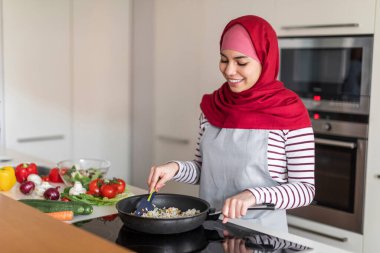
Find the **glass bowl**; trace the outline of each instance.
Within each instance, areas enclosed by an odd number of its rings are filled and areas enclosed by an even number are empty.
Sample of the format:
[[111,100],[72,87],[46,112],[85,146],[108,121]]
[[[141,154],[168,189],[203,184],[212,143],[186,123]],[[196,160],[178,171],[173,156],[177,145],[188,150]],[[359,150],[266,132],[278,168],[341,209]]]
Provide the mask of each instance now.
[[58,170],[59,168],[59,173],[64,183],[68,186],[73,186],[76,181],[80,181],[85,188],[92,180],[99,178],[104,178],[108,171],[111,165],[110,161],[99,159],[81,159],[77,160],[67,160],[61,161],[57,164]]

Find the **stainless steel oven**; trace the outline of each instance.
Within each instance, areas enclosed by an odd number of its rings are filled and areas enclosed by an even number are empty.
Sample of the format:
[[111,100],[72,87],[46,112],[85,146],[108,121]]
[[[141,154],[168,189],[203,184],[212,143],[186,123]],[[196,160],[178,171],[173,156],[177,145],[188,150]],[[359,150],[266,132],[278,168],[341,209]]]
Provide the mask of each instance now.
[[316,205],[290,210],[290,214],[362,234],[363,220],[364,178],[366,163],[368,132],[371,69],[373,40],[372,36],[360,36],[356,37],[319,37],[297,38],[279,38],[280,54],[280,79],[290,89],[294,91],[301,97],[309,112],[315,134],[315,167]]

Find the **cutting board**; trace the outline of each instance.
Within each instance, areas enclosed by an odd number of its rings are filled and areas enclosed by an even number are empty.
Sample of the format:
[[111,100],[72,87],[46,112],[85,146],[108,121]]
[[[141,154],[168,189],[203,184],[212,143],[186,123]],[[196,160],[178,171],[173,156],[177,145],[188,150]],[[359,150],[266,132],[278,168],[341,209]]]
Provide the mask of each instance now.
[[[88,215],[81,215],[75,216],[73,220],[71,221],[66,222],[68,223],[72,223],[92,219],[109,215],[116,214],[117,212],[115,206],[93,206],[94,210],[92,214]],[[26,195],[21,193],[19,189],[19,183],[15,183],[17,184],[9,191],[5,192],[0,192],[3,194],[15,200],[29,198],[39,198],[35,195]],[[134,195],[144,194],[148,191],[134,186],[126,185],[127,189]],[[62,184],[58,184],[50,183],[54,186],[60,186],[60,189],[64,189],[66,185]]]

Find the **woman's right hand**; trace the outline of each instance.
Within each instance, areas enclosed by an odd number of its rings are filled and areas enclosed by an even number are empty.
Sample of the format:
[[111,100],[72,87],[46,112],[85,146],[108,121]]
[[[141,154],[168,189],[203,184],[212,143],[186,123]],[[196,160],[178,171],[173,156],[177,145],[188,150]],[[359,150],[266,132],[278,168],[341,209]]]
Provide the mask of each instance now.
[[147,181],[149,188],[149,192],[151,192],[154,190],[158,191],[164,186],[166,182],[172,179],[179,170],[179,166],[176,162],[172,162],[158,166],[154,166],[152,167]]

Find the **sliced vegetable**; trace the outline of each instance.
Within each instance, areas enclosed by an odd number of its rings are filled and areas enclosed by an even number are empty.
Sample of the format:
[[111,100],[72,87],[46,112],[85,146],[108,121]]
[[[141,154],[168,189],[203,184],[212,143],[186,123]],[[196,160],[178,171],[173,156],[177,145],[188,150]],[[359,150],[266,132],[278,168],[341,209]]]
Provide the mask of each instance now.
[[35,188],[35,186],[34,182],[30,181],[26,181],[22,183],[21,183],[20,187],[20,191],[24,194],[27,194],[25,195],[32,193]]
[[85,203],[72,201],[68,202],[58,201],[47,200],[33,199],[22,199],[18,201],[33,207],[43,212],[47,213],[63,211],[73,211],[75,215],[87,215],[92,213],[94,208],[90,205]]
[[21,183],[27,180],[27,177],[31,174],[38,174],[37,171],[37,165],[34,163],[22,163],[17,166],[15,170],[15,174],[16,176],[17,182]]
[[9,190],[15,185],[16,181],[15,171],[14,171],[13,167],[7,166],[0,169],[0,191],[7,191]]
[[74,215],[73,211],[58,211],[60,212],[56,212],[48,213],[46,214],[52,217],[55,219],[62,221],[69,221],[73,219]]

